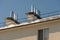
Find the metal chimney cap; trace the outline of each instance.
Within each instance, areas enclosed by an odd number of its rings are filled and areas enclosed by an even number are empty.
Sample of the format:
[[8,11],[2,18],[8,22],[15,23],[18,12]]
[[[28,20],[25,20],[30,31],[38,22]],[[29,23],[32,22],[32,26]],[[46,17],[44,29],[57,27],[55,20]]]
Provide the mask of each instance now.
[[18,21],[13,19],[14,18],[8,17],[7,16],[6,20],[11,20],[18,24],[20,24]]
[[13,20],[13,18],[11,17],[7,17],[6,20]]
[[29,15],[33,14],[34,15],[36,13],[32,12],[29,12],[25,14]]
[[29,12],[25,14],[29,15],[33,15],[37,17],[39,19],[41,19],[41,17],[34,12]]

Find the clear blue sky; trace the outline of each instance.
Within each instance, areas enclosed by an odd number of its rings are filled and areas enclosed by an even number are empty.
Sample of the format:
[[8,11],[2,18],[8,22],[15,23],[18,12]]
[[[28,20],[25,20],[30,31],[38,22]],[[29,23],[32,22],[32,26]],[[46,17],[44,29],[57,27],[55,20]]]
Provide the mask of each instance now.
[[[0,0],[0,24],[2,21],[3,23],[6,17],[9,17],[10,13],[10,11],[14,10],[13,11],[17,14],[18,14],[18,17],[20,18],[24,18],[28,17],[24,14],[26,13],[31,10],[30,9],[31,4],[35,5],[37,9],[39,9],[41,13],[42,14],[44,14],[49,15],[45,13],[47,13],[51,12],[55,11],[59,11],[60,9],[60,0]],[[45,17],[42,15],[41,15],[41,17]],[[49,13],[51,14],[53,13]]]

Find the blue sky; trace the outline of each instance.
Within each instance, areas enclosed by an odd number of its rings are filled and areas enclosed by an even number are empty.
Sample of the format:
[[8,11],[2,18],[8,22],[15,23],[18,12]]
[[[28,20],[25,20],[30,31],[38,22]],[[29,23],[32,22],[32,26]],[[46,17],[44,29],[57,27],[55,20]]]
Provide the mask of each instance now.
[[[41,17],[46,17],[43,15],[42,14],[45,14],[45,15],[52,14],[52,13],[49,13],[49,12],[53,12],[53,11],[60,11],[60,0],[0,0],[0,24],[1,22],[4,22],[6,17],[9,17],[10,13],[13,10],[15,13],[18,14],[18,18],[20,19],[20,18],[26,18],[28,16],[24,14],[30,11],[31,4],[35,5],[37,9],[39,9],[41,13]],[[47,14],[48,13],[48,14]]]

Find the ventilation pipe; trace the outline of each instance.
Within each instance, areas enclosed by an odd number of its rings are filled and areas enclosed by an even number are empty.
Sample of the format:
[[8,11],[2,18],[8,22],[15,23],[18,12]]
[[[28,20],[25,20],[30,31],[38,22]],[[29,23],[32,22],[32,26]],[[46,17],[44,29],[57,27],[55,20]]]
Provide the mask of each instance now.
[[16,15],[17,14],[12,11],[10,14],[10,17],[14,19],[15,20],[19,19],[18,18],[18,16]]
[[33,7],[35,6],[31,5],[31,12],[33,12],[34,11]]
[[36,13],[36,10],[35,5],[33,10],[35,11],[32,12]]

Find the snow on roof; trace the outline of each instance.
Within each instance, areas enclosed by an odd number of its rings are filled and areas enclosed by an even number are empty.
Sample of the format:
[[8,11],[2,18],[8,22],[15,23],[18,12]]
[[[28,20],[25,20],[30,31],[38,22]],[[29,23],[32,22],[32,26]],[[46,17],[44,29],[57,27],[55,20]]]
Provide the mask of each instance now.
[[52,20],[60,18],[60,15],[55,15],[57,16],[45,17],[47,18],[38,19],[34,21],[21,23],[20,24],[12,25],[11,25],[7,27],[8,26],[2,27],[1,26],[0,30],[3,29],[12,28],[13,27],[25,25],[31,24],[35,23],[42,22],[50,20]]

